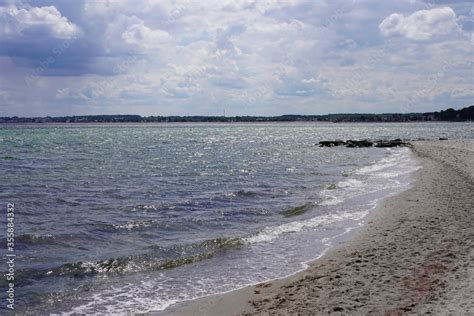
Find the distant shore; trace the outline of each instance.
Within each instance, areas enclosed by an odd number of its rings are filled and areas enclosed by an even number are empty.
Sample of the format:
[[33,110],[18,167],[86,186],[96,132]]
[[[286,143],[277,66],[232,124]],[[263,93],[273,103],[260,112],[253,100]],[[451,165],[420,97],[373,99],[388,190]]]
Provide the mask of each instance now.
[[162,116],[144,116],[132,114],[92,115],[57,116],[55,117],[48,116],[44,117],[0,117],[0,124],[5,123],[13,123],[17,124],[30,123],[140,123],[169,123],[180,122],[189,123],[196,122],[215,123],[270,122],[403,122],[438,121],[474,121],[474,104],[457,110],[451,108],[437,112],[411,113],[383,113],[379,114],[371,113],[348,113],[317,115],[307,115],[291,114],[275,116],[241,115],[240,116],[212,115]]
[[403,313],[468,313],[474,310],[474,202],[474,140],[458,141],[439,141],[413,142],[413,150],[424,167],[415,173],[416,180],[412,188],[383,202],[369,217],[366,224],[353,239],[312,263],[308,269],[291,276],[219,295],[210,296],[176,305],[158,315],[251,315],[263,312],[273,314],[304,313],[370,313],[396,315]]

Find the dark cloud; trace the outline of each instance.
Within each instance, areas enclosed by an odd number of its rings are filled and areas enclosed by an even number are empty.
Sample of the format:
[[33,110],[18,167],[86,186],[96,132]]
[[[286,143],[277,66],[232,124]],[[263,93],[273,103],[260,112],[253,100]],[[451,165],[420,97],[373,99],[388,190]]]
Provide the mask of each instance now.
[[[53,7],[57,10],[62,18],[78,30],[69,36],[59,36],[51,31],[51,27],[47,23],[21,29],[21,33],[11,36],[0,36],[0,56],[7,56],[12,58],[13,62],[20,66],[30,68],[32,73],[43,76],[78,76],[90,74],[109,75],[114,75],[120,72],[117,65],[121,58],[134,53],[133,50],[111,51],[106,51],[104,35],[109,21],[105,20],[89,21],[84,15],[84,1],[69,1],[65,0],[53,1],[38,0],[33,2],[36,8]],[[31,6],[23,4],[14,7],[18,9],[32,10]],[[12,5],[7,1],[3,1],[3,5]],[[3,20],[0,23],[14,23]],[[7,16],[6,18],[13,19]]]
[[114,74],[109,70],[107,70],[107,65],[96,67],[95,61],[103,50],[94,43],[75,38],[64,40],[43,37],[38,39],[4,40],[0,42],[0,55],[11,57],[14,63],[20,66],[30,68],[36,73],[43,76],[62,75],[70,75],[75,76],[89,74],[93,73],[107,75]]

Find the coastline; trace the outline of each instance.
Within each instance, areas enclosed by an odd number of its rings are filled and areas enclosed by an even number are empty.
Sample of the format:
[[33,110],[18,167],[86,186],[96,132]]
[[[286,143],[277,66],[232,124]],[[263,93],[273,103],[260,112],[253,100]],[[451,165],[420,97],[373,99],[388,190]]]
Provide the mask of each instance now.
[[414,142],[413,149],[423,168],[415,172],[415,183],[411,188],[398,195],[387,198],[368,216],[367,223],[350,241],[331,250],[321,258],[311,262],[309,268],[288,277],[267,282],[226,293],[209,296],[175,305],[156,314],[163,315],[228,315],[268,313],[276,314],[320,312],[378,313],[395,314],[407,312],[413,313],[468,312],[474,310],[474,231],[473,196],[474,188],[474,140],[440,141]]

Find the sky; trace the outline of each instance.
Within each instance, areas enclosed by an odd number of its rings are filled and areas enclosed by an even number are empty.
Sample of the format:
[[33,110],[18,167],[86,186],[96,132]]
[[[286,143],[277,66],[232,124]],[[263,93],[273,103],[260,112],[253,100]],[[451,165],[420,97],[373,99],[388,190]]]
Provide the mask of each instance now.
[[391,1],[369,0],[215,0],[199,1],[177,0],[48,0],[26,1],[0,0],[0,116],[48,116],[99,114],[182,115],[260,115],[349,113],[424,112],[474,104],[473,38],[473,5],[471,1],[441,0],[397,0]]

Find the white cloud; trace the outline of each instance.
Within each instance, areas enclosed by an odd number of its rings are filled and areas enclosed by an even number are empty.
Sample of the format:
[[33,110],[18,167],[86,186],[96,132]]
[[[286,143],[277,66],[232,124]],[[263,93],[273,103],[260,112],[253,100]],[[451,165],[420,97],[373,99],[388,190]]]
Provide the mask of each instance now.
[[312,77],[308,79],[304,79],[300,82],[308,84],[315,84],[320,82],[320,81],[319,77],[318,79],[316,79],[313,77]]
[[171,40],[170,34],[165,31],[159,30],[153,30],[146,26],[143,21],[128,26],[126,30],[122,33],[121,37],[127,44],[141,46],[139,47],[148,48],[158,47],[161,45]]
[[379,28],[381,32],[384,36],[399,34],[413,40],[428,40],[435,36],[448,34],[459,28],[456,21],[456,13],[449,7],[443,7],[427,10],[419,10],[410,15],[406,16],[398,13],[394,13],[387,17],[380,23]]
[[0,7],[0,36],[7,38],[13,38],[24,35],[28,32],[35,34],[36,32],[43,33],[45,32],[54,37],[60,39],[70,39],[79,34],[79,28],[60,13],[54,6],[42,7],[34,7],[26,9],[10,6],[8,7]]

